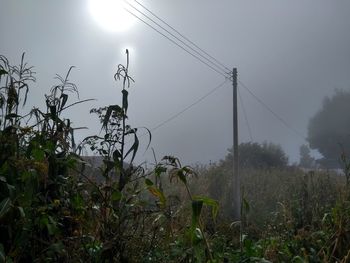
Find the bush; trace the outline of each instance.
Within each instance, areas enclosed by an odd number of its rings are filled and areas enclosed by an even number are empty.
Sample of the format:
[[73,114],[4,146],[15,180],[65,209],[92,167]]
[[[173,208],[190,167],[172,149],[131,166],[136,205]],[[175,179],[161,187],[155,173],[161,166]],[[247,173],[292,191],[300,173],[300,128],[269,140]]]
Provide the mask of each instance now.
[[[287,167],[288,163],[288,159],[285,153],[282,149],[280,145],[265,142],[261,144],[257,143],[247,142],[249,143],[241,143],[238,148],[239,158],[239,165],[240,169],[257,169],[280,168]],[[233,148],[228,150],[228,153],[223,163],[226,167],[232,166],[233,154]]]

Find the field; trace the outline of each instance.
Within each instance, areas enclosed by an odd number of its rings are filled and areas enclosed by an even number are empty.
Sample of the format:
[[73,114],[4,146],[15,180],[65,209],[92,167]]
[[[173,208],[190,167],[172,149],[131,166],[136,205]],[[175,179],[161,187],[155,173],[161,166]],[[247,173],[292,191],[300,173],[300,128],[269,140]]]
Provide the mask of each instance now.
[[[61,82],[52,88],[50,95],[46,97],[46,109],[33,108],[30,113],[21,115],[19,109],[26,101],[29,90],[29,84],[35,80],[31,68],[22,62],[18,67],[11,66],[5,57],[1,57],[0,80],[4,87],[0,91],[1,118],[0,131],[0,262],[7,262],[337,262],[350,262],[350,213],[348,177],[349,172],[346,168],[344,177],[324,171],[306,172],[297,167],[286,166],[277,168],[241,169],[241,220],[233,220],[232,168],[227,160],[209,166],[193,167],[182,165],[179,158],[167,156],[150,168],[135,165],[133,161],[139,149],[138,130],[129,126],[127,122],[128,98],[127,86],[133,81],[128,75],[128,67],[120,66],[115,76],[116,81],[122,82],[121,105],[111,105],[91,110],[101,121],[101,134],[85,138],[82,143],[76,144],[69,116],[65,116],[65,109],[82,102],[70,101],[70,94],[78,92],[75,85],[67,81],[68,76],[58,78]],[[97,168],[93,169],[86,156],[80,154],[85,147],[101,160]],[[126,140],[131,140],[131,144],[127,147]]]

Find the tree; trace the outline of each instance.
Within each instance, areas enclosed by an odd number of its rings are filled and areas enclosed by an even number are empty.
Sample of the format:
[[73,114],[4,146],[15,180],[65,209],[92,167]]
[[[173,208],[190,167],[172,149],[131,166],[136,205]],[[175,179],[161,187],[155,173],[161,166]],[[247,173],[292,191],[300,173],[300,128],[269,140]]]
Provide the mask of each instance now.
[[317,161],[324,166],[330,168],[340,167],[340,157],[342,153],[350,150],[350,91],[337,90],[331,98],[327,97],[324,99],[322,108],[310,119],[308,127],[308,140],[311,149],[317,149],[323,156],[323,158]]
[[[280,145],[272,143],[263,142],[262,144],[249,142],[247,143],[241,143],[238,150],[239,152],[239,164],[240,168],[253,168],[257,169],[276,168],[282,168],[288,165],[288,158],[283,150]],[[233,149],[231,148],[228,155],[226,156],[225,161],[226,163],[231,164],[232,160]]]

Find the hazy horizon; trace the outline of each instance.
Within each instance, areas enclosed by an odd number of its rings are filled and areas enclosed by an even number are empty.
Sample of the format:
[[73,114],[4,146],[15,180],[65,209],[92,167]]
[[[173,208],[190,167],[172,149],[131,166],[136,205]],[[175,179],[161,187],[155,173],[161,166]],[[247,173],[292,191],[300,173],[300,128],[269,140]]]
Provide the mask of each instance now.
[[[250,94],[243,86],[239,86],[252,135],[251,139],[240,101],[239,108],[239,141],[244,142],[252,140],[260,143],[266,141],[280,144],[288,155],[291,164],[299,160],[299,147],[306,142],[308,120],[321,108],[324,96],[332,96],[335,89],[350,90],[350,70],[350,2],[345,0],[333,1],[296,1],[284,2],[273,0],[248,2],[244,1],[177,1],[143,0],[143,4],[229,68],[238,67],[238,77],[251,91],[288,124],[288,128]],[[88,1],[0,0],[0,31],[2,36],[0,54],[6,56],[14,65],[19,63],[22,52],[26,52],[26,61],[35,67],[37,81],[32,87],[28,105],[44,106],[44,96],[55,83],[55,74],[65,75],[71,65],[76,66],[69,79],[78,86],[81,99],[93,98],[97,100],[71,108],[68,113],[75,126],[89,127],[89,130],[78,131],[79,138],[99,132],[100,127],[97,119],[89,113],[90,108],[121,103],[120,83],[115,83],[113,76],[119,63],[126,64],[125,48],[130,50],[130,75],[136,80],[129,90],[129,118],[131,126],[153,128],[187,107],[224,81],[224,78],[139,21],[135,21],[134,25],[124,32],[111,32],[103,29],[92,17],[88,5]],[[232,144],[232,86],[229,81],[224,86],[187,111],[155,130],[152,143],[158,158],[164,155],[176,155],[184,163],[207,163],[223,159]],[[137,161],[147,160],[153,163],[153,155],[150,150],[143,156],[147,137],[143,137],[144,144]]]

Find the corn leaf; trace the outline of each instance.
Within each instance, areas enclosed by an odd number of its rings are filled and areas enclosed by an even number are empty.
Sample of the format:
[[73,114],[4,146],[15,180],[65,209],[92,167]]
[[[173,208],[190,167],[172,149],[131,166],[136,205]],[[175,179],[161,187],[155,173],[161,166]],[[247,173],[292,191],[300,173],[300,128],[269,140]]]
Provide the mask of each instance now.
[[202,201],[203,203],[204,204],[211,207],[212,211],[212,215],[214,219],[215,219],[218,213],[219,205],[218,201],[215,200],[208,197],[202,196],[194,196],[193,199],[198,201]]
[[199,223],[199,220],[201,212],[203,205],[203,201],[201,200],[193,200],[192,203],[192,227],[194,230]]
[[139,145],[139,140],[135,132],[134,135],[134,142],[133,144],[126,154],[125,153],[124,160],[132,151],[132,157],[130,163],[132,163],[136,155]]

